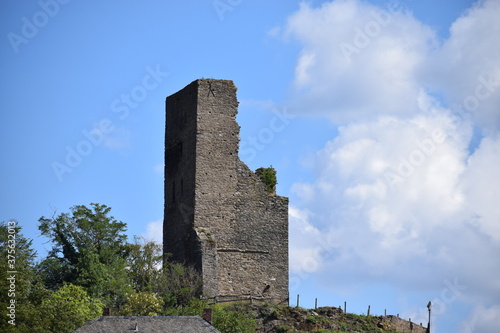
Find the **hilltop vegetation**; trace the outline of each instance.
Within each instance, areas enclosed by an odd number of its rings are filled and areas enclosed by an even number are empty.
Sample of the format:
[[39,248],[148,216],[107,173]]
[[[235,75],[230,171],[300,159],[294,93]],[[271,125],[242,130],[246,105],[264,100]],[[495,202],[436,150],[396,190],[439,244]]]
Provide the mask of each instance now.
[[[236,314],[241,318],[246,318],[247,323],[253,320],[256,325],[250,329],[240,328],[219,329],[224,333],[229,332],[233,333],[240,332],[246,333],[253,332],[302,333],[308,332],[323,333],[363,332],[378,333],[424,333],[425,329],[415,324],[411,324],[394,316],[369,316],[344,313],[341,309],[332,307],[322,307],[315,310],[310,310],[299,308],[280,305],[266,304],[241,304],[217,305],[216,308],[225,310],[225,313]],[[214,314],[214,320],[218,320],[216,311]]]
[[39,227],[41,234],[49,238],[53,246],[46,257],[36,261],[36,253],[31,247],[32,241],[23,236],[21,228],[14,222],[0,222],[0,251],[4,260],[0,260],[0,303],[1,311],[0,332],[20,332],[57,333],[72,332],[89,321],[103,314],[104,308],[109,308],[112,315],[152,316],[161,315],[203,315],[203,308],[213,308],[213,325],[223,333],[278,332],[313,332],[322,333],[345,332],[396,332],[400,327],[386,317],[370,317],[345,314],[338,308],[320,308],[315,311],[268,304],[209,304],[199,298],[201,287],[201,278],[194,269],[176,264],[162,264],[161,245],[135,237],[134,243],[127,243],[126,224],[110,216],[110,207],[93,203],[89,207],[80,205],[71,208],[70,212],[49,218],[41,217]]

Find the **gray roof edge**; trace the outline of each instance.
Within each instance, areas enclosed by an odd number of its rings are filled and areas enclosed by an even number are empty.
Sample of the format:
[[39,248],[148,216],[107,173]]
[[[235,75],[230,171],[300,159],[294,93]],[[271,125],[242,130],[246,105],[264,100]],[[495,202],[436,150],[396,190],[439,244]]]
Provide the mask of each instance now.
[[101,316],[94,319],[88,322],[84,325],[77,329],[74,333],[82,332],[86,332],[95,325],[100,322],[106,322],[112,325],[113,322],[127,320],[139,322],[149,321],[154,321],[158,322],[167,321],[173,320],[182,322],[186,322],[187,325],[189,321],[198,322],[207,332],[220,333],[220,331],[218,330],[200,316],[196,315],[197,316]]

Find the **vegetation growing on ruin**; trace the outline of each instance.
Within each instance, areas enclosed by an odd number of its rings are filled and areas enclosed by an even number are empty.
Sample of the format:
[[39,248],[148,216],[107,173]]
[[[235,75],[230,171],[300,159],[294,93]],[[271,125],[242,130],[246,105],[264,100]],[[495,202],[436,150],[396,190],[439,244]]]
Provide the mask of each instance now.
[[276,192],[277,178],[276,174],[276,170],[271,166],[267,168],[260,167],[262,168],[258,168],[255,172],[259,177],[266,187],[266,191],[270,194],[275,194]]

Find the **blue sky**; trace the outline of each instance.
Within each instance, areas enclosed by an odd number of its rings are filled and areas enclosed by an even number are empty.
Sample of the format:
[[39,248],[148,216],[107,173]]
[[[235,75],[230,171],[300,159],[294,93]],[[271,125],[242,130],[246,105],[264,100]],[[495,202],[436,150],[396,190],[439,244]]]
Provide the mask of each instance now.
[[500,22],[500,1],[413,1],[268,1],[220,0],[169,2],[44,0],[31,2],[7,0],[0,4],[1,55],[0,146],[0,220],[17,220],[42,257],[51,246],[37,234],[38,217],[69,211],[70,206],[95,202],[111,206],[114,217],[128,224],[128,233],[159,239],[163,209],[164,98],[198,78],[232,79],[238,88],[241,159],[253,169],[273,165],[278,171],[278,194],[290,197],[290,252],[291,304],[300,293],[302,306],[312,307],[317,296],[319,304],[337,306],[347,301],[350,312],[363,313],[370,304],[372,313],[393,312],[426,324],[427,301],[435,301],[434,326],[439,332],[491,332],[500,313],[500,265],[497,257],[500,250],[500,135]]

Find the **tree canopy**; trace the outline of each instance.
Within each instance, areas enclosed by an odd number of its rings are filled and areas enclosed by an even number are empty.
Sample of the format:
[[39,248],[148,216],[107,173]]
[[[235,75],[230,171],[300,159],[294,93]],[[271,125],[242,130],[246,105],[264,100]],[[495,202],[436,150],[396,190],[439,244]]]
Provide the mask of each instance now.
[[[89,207],[82,205],[72,207],[68,213],[54,214],[50,219],[42,216],[39,220],[39,232],[50,240],[51,249],[46,257],[35,263],[37,253],[31,248],[32,241],[24,237],[17,222],[0,222],[0,251],[4,260],[0,260],[0,287],[4,292],[0,293],[1,316],[6,319],[12,298],[15,303],[15,319],[11,324],[6,320],[0,321],[0,331],[29,333],[72,332],[92,319],[102,315],[104,306],[110,308],[113,315],[201,315],[203,308],[211,306],[199,299],[201,292],[201,277],[194,268],[162,261],[163,255],[161,245],[135,236],[133,244],[127,241],[126,224],[110,216],[111,208],[104,205],[91,203]],[[223,332],[247,332],[244,327],[254,320],[216,307],[213,319]],[[7,273],[15,269],[15,294],[9,293],[10,283]]]
[[84,287],[90,296],[103,299],[108,306],[115,306],[121,301],[127,292],[132,292],[132,287],[127,278],[126,268],[127,264],[126,260],[131,248],[127,241],[126,224],[109,215],[111,209],[105,205],[91,203],[91,208],[82,205],[71,207],[71,213],[62,213],[51,218],[41,217],[39,228],[41,234],[49,238],[53,246],[47,258],[41,262],[40,269],[48,288],[60,288],[62,283],[67,282]]

